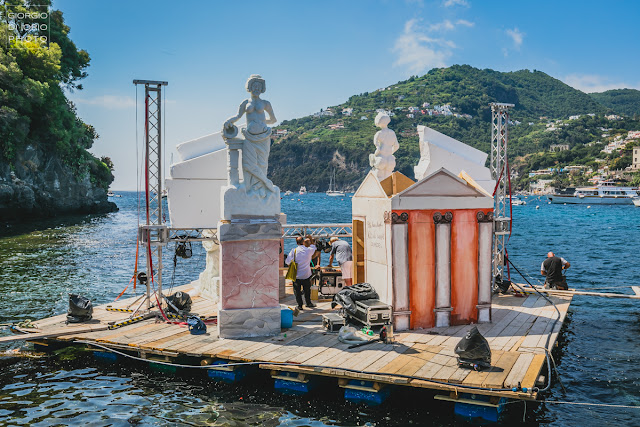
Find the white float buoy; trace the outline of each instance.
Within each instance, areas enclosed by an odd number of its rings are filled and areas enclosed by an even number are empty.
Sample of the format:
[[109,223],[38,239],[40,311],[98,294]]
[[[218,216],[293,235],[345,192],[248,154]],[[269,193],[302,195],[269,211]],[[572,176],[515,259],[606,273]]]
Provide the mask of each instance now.
[[536,206],[536,209],[539,209],[540,207],[541,206]]
[[592,207],[590,205],[586,207],[588,208],[588,209]]

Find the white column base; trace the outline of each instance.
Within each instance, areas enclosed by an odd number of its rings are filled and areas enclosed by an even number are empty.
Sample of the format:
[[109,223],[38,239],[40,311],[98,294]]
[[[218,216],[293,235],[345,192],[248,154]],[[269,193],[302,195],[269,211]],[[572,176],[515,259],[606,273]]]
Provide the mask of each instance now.
[[483,304],[481,305],[477,305],[478,313],[478,323],[490,323],[491,321],[491,304]]
[[436,327],[446,327],[450,326],[450,315],[452,310],[451,306],[447,308],[437,308],[434,310],[435,312]]

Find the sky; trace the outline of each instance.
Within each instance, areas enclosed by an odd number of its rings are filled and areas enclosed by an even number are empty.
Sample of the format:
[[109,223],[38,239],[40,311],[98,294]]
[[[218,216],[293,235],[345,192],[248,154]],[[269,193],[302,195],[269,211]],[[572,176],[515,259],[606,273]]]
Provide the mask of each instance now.
[[107,1],[53,0],[53,8],[61,10],[77,48],[87,50],[92,58],[83,90],[66,94],[75,104],[82,119],[95,127],[100,137],[90,151],[98,156],[108,155],[115,164],[113,190],[136,190],[142,140],[144,88],[132,85],[134,79],[169,81],[165,89],[164,120],[167,167],[175,153],[176,144],[219,131],[226,119],[236,114],[239,105],[248,95],[243,86],[250,74],[260,74],[266,79],[267,91],[262,97],[270,101],[279,121],[305,116],[332,105],[343,103],[352,95],[375,90],[439,67],[461,64],[501,71],[540,70],[586,93],[619,88],[640,88],[640,58],[637,25],[640,15],[640,1],[564,1],[422,0],[222,1],[111,0]]

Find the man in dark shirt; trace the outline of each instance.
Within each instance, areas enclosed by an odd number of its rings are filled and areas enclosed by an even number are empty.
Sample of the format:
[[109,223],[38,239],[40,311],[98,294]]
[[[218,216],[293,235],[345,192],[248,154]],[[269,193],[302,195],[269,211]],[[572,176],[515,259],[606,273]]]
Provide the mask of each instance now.
[[563,283],[563,277],[562,270],[570,268],[570,263],[563,258],[555,256],[553,252],[549,252],[546,259],[541,266],[541,274],[546,276],[545,287],[554,288],[558,287],[558,284]]

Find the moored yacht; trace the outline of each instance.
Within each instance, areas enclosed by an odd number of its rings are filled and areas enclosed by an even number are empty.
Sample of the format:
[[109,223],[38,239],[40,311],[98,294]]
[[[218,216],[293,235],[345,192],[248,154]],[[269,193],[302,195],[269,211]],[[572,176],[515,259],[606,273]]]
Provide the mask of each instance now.
[[562,194],[555,194],[547,196],[551,203],[558,204],[566,203],[569,204],[587,204],[591,205],[596,204],[634,204],[633,198],[639,196],[638,189],[630,187],[621,187],[615,186],[613,182],[606,181],[591,187],[578,187],[572,195]]
[[299,192],[300,196],[301,195],[307,194],[307,191],[305,186],[301,186]]

